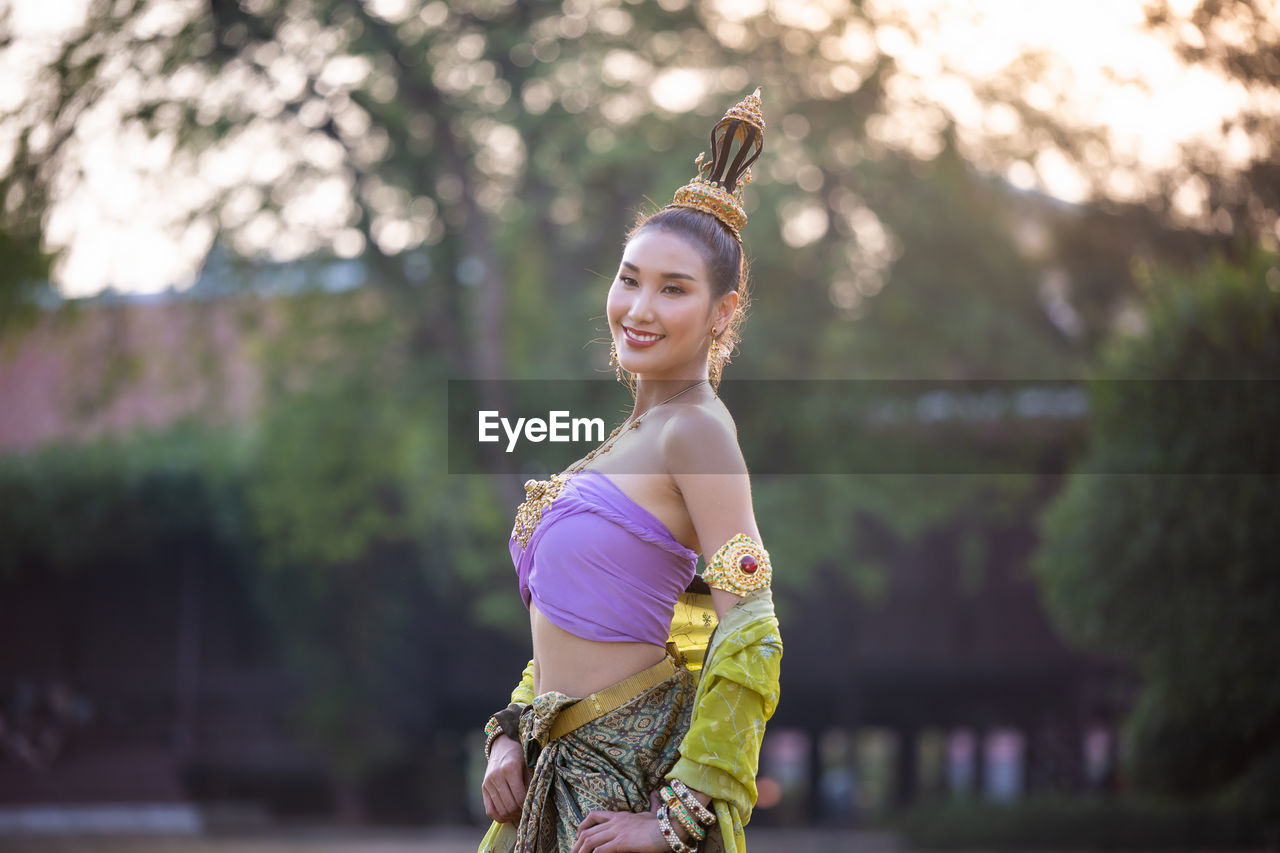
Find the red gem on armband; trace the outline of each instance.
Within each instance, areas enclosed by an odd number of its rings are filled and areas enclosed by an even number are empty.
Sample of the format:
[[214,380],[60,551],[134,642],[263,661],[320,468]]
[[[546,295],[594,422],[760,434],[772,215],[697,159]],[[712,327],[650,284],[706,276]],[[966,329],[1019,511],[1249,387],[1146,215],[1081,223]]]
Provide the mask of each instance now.
[[757,559],[750,555],[744,555],[740,560],[740,565],[741,571],[748,575],[756,572],[758,567]]

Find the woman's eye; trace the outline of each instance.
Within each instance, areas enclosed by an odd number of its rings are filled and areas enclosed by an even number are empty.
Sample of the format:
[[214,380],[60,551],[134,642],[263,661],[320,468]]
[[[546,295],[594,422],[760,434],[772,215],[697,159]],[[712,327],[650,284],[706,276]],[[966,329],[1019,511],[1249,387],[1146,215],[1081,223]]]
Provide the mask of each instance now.
[[677,294],[684,292],[683,288],[677,285],[673,284],[669,284],[664,287],[664,292],[669,292]]
[[624,276],[619,276],[619,280],[626,286],[635,286],[637,283],[635,279],[631,277],[623,275]]

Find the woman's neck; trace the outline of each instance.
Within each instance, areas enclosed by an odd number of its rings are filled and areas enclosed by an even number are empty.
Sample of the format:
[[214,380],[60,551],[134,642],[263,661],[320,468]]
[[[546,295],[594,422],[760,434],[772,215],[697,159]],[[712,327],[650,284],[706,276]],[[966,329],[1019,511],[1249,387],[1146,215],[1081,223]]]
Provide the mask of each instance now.
[[637,378],[635,402],[632,414],[632,419],[640,417],[654,408],[668,402],[685,402],[703,399],[705,394],[711,391],[704,369],[701,376],[695,375],[683,378]]

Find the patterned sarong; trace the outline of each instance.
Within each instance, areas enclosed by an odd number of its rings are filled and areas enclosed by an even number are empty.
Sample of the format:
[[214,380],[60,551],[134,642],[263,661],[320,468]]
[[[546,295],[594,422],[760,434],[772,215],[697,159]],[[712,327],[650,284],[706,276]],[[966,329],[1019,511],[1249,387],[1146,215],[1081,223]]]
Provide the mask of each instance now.
[[[520,720],[520,737],[532,774],[519,825],[504,824],[486,837],[480,853],[567,853],[576,841],[578,824],[593,810],[645,812],[651,809],[650,794],[665,784],[664,775],[676,764],[683,735],[688,731],[697,678],[681,666],[671,677],[640,694],[634,699],[554,741],[548,737],[557,715],[579,700],[554,691],[537,696]],[[714,828],[699,849],[704,852],[722,849],[718,829]]]

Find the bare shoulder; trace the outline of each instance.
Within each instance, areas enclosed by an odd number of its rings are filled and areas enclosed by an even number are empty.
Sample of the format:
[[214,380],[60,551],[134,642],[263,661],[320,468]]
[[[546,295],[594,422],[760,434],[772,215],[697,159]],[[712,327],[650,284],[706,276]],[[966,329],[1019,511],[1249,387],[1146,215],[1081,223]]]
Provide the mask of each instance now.
[[[696,535],[698,549],[711,566],[715,555],[737,536],[743,535],[759,543],[760,534],[753,511],[750,479],[732,418],[718,398],[710,403],[684,407],[672,415],[664,425],[660,440],[663,461],[687,510]],[[712,583],[712,598],[721,619],[740,595],[722,584]]]
[[663,463],[669,472],[677,477],[681,474],[729,474],[742,475],[747,473],[745,462],[739,443],[736,426],[730,413],[723,403],[716,399],[703,404],[681,407],[672,414],[663,425],[659,440]]

